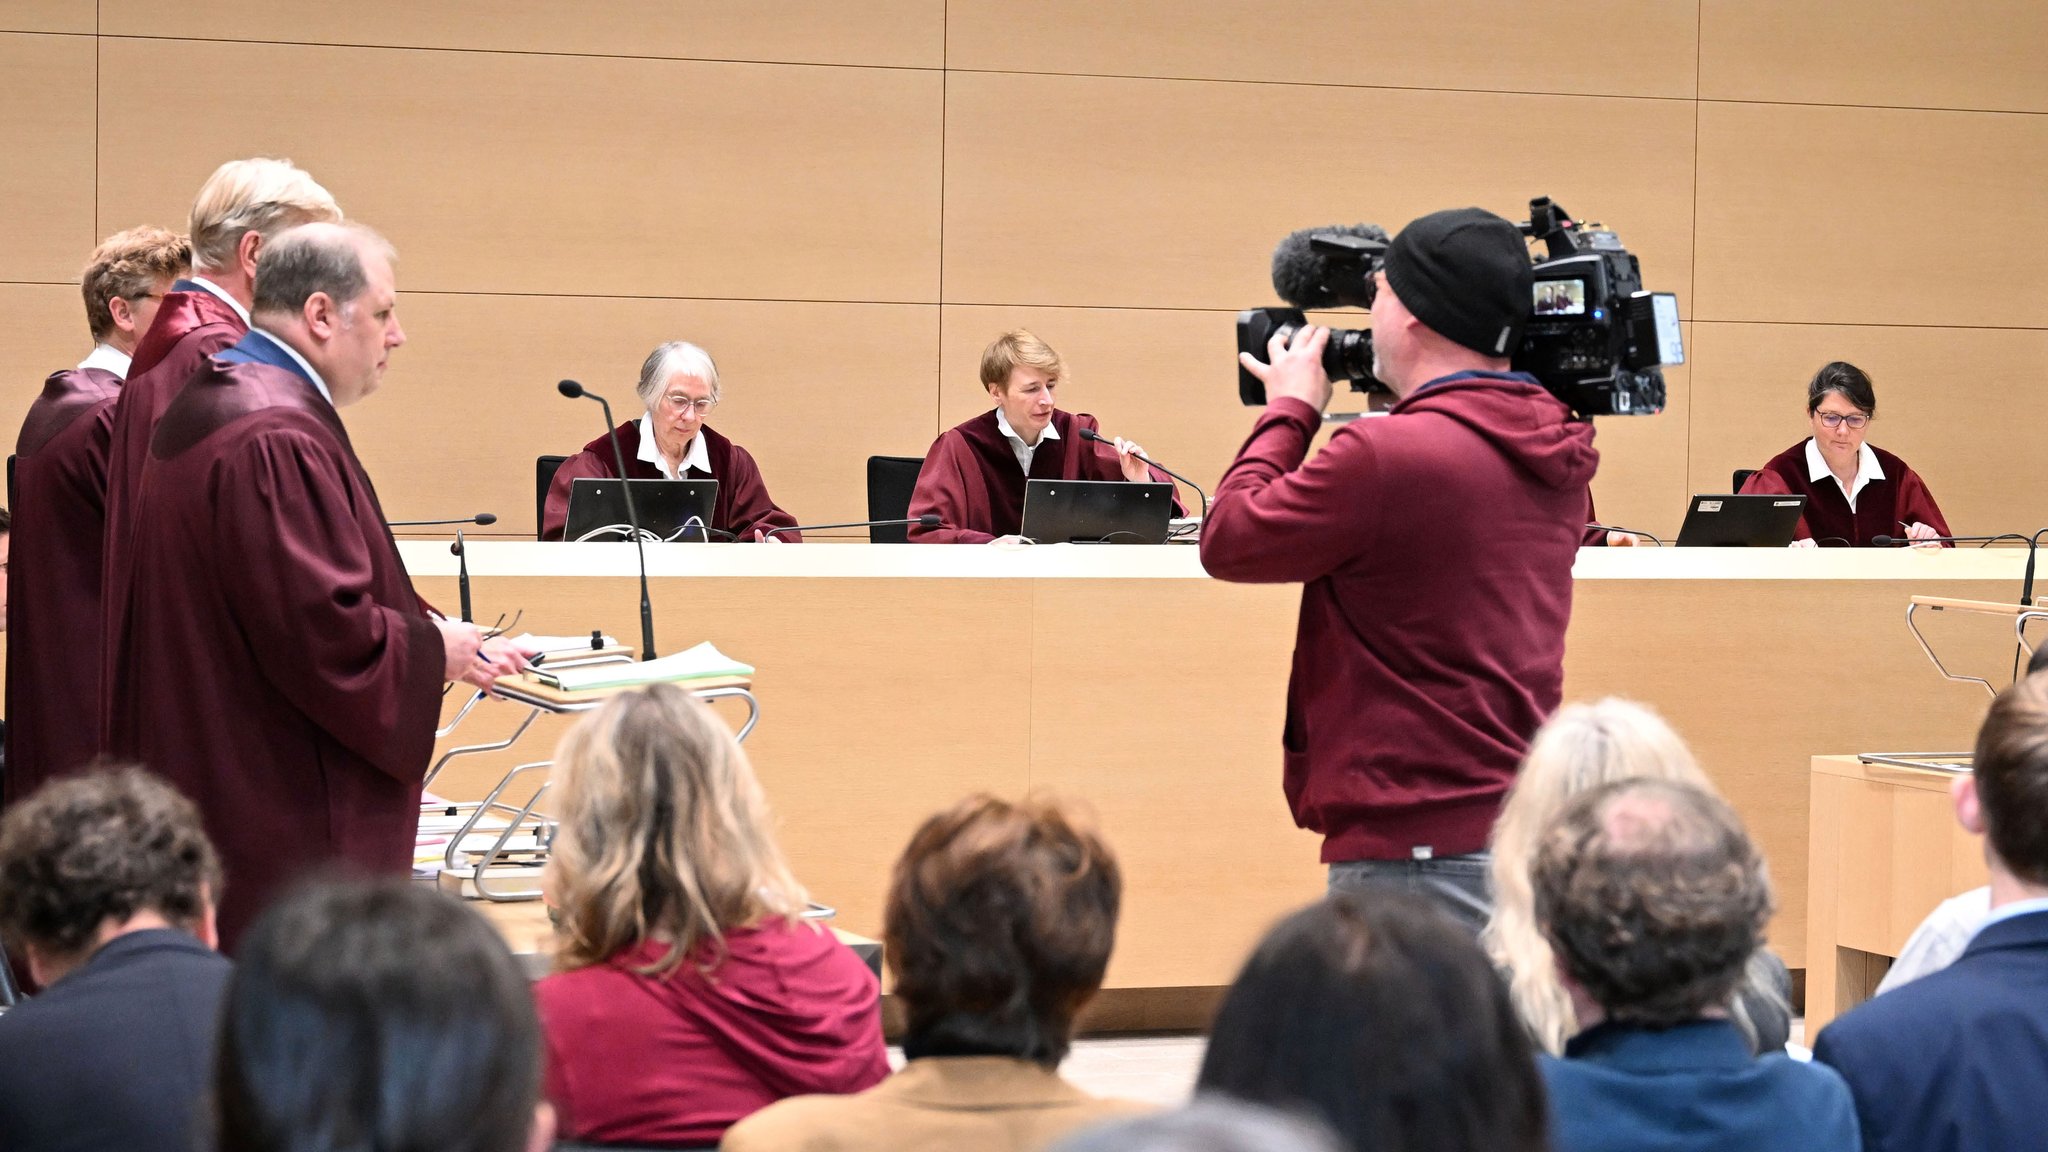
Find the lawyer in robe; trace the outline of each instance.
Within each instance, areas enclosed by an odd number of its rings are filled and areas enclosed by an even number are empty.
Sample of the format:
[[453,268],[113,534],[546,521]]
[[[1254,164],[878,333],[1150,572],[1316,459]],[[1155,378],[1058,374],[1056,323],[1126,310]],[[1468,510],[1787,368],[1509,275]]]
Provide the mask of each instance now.
[[445,680],[484,684],[516,669],[522,655],[500,640],[482,643],[475,625],[431,617],[418,598],[338,411],[375,390],[391,350],[401,345],[390,247],[365,228],[322,223],[274,236],[259,257],[251,333],[209,361],[164,413],[139,484],[129,629],[108,639],[113,652],[111,753],[145,763],[197,802],[227,874],[219,930],[229,948],[282,884],[309,868],[343,862],[376,873],[404,874],[413,860],[422,780],[430,759]]
[[175,280],[189,269],[190,251],[186,238],[158,228],[140,227],[115,234],[98,247],[81,276],[81,288],[93,349],[77,367],[52,373],[30,407],[17,439],[14,484],[15,537],[25,562],[7,604],[9,637],[6,660],[7,767],[0,802],[15,803],[48,779],[92,762],[101,747],[97,712],[102,680],[102,607],[100,598],[106,469],[114,405],[137,344]]
[[[979,377],[996,407],[941,434],[928,451],[912,495],[908,516],[938,515],[940,527],[910,526],[907,536],[912,543],[987,543],[1019,539],[1027,479],[1172,482],[1143,458],[1143,448],[1119,438],[1111,445],[1083,440],[1080,432],[1100,427],[1092,415],[1058,410],[1055,392],[1067,374],[1059,354],[1030,332],[1019,328],[1001,336],[983,351]],[[1176,496],[1175,514],[1186,514]]]
[[[639,420],[617,428],[619,452],[632,479],[712,479],[719,482],[710,527],[713,538],[759,540],[770,529],[797,525],[797,520],[773,502],[751,453],[704,423],[723,398],[717,368],[708,352],[693,344],[677,341],[658,346],[645,360],[635,390],[646,411]],[[577,478],[615,478],[620,474],[610,435],[600,435],[558,468],[545,501],[541,538],[560,541],[564,535],[572,483]],[[786,531],[768,539],[798,543],[801,534]]]
[[1927,541],[1915,547],[1940,547],[1932,538],[1952,534],[1926,483],[1897,456],[1866,443],[1866,427],[1875,416],[1876,400],[1869,376],[1852,364],[1836,361],[1823,366],[1808,388],[1808,415],[1813,435],[1771,459],[1742,485],[1742,494],[1803,495],[1808,501],[1796,531],[1795,546],[1872,546],[1877,535]]
[[[338,221],[342,215],[327,191],[289,161],[260,158],[225,162],[210,176],[197,195],[190,216],[193,275],[174,284],[134,352],[131,367],[113,410],[106,474],[105,542],[101,579],[104,636],[118,635],[126,623],[118,614],[126,600],[136,491],[155,427],[172,400],[206,368],[207,357],[237,342],[247,330],[254,275],[262,244],[284,230],[309,221]],[[107,702],[103,693],[96,707],[104,728]],[[103,648],[102,667],[112,659]]]

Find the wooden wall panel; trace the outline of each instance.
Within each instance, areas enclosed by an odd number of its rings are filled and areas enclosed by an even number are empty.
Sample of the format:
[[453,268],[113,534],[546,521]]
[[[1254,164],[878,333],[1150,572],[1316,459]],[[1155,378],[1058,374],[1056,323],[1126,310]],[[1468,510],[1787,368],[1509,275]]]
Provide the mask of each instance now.
[[[1393,229],[1426,212],[1473,202],[1518,219],[1532,196],[1550,194],[1573,210],[1618,228],[1659,287],[1683,291],[1690,281],[1693,108],[1675,101],[1215,84],[1171,81],[953,73],[948,80],[946,124],[945,293],[946,302],[1238,309],[1271,301],[1270,252],[1279,239],[1297,228],[1369,218]],[[1579,150],[1532,145],[1530,126],[1552,140],[1592,136],[1629,141],[1631,164],[1590,166]],[[1337,147],[1330,127],[1306,133],[1297,120],[1311,106],[1329,123],[1359,126],[1360,147]]]
[[98,241],[94,216],[95,40],[76,36],[0,34],[0,158],[0,249],[8,253],[5,280],[77,283],[78,273]]
[[2021,327],[2048,327],[2048,183],[2048,117],[1889,109],[1707,103],[1700,105],[1696,298],[1690,316],[1710,320]]
[[[406,257],[407,283],[415,290],[891,301],[936,299],[941,82],[937,72],[114,39],[104,49],[107,75],[231,75],[266,97],[246,106],[220,85],[166,85],[150,117],[109,118],[101,135],[101,221],[128,221],[181,213],[206,175],[224,158],[264,153],[291,155],[333,191],[346,213],[385,229]],[[165,122],[181,124],[179,148],[156,147]]]
[[99,6],[97,0],[11,0],[8,4],[0,8],[0,32],[28,32],[82,34],[91,35],[96,31]]
[[344,415],[386,508],[394,518],[436,518],[489,510],[501,517],[496,532],[532,537],[534,457],[543,454],[572,455],[604,429],[598,405],[564,399],[554,389],[560,378],[575,378],[606,397],[622,424],[644,412],[633,390],[641,362],[658,343],[683,338],[705,346],[719,363],[723,400],[708,422],[753,454],[775,499],[801,520],[814,523],[865,519],[865,456],[872,454],[922,454],[935,432],[931,402],[938,322],[936,306],[418,294],[407,292],[410,265],[401,254],[399,314],[409,339],[393,356],[383,390]]
[[[1505,19],[1500,5],[1479,0],[1437,3],[1426,0],[1211,0],[1198,4],[1092,4],[1082,0],[951,0],[947,6],[948,65],[952,68],[1041,73],[1071,73],[1419,88],[1683,97],[1693,96],[1699,8],[1695,2],[1645,4],[1606,0],[1575,6],[1569,19]],[[1287,120],[1273,123],[1277,135],[1295,128],[1315,130],[1326,149],[1341,146],[1347,122],[1304,104]],[[1377,145],[1372,133],[1348,137],[1363,152]],[[1586,29],[1598,28],[1602,51],[1587,51]]]
[[1753,468],[1812,433],[1805,415],[1805,389],[1814,371],[1831,359],[1849,360],[1871,373],[1880,405],[1869,435],[1870,443],[1896,453],[1924,477],[1956,533],[1975,534],[2039,528],[2048,514],[2048,480],[2034,464],[2041,456],[2039,430],[2021,414],[2029,388],[2048,359],[2048,331],[1901,327],[1696,323],[1692,325],[1696,357],[1691,482],[1697,492],[1726,479],[1731,468]]
[[12,453],[16,434],[45,377],[55,370],[73,367],[91,350],[92,342],[84,316],[78,288],[72,285],[0,283],[0,314],[8,318],[0,327],[0,431],[0,456]]
[[1934,5],[1912,0],[1880,0],[1849,6],[1822,0],[1711,0],[1701,8],[1699,32],[1699,87],[1702,98],[1849,105],[2048,111],[2048,84],[2043,83],[2041,44],[2048,43],[2048,9],[2032,0],[1972,0]]
[[102,30],[110,35],[599,55],[923,67],[942,66],[944,0],[689,0],[610,0],[593,4],[564,4],[546,0],[440,0],[426,4],[397,0],[371,0],[342,6],[306,0],[201,0],[169,6],[146,0],[102,0]]

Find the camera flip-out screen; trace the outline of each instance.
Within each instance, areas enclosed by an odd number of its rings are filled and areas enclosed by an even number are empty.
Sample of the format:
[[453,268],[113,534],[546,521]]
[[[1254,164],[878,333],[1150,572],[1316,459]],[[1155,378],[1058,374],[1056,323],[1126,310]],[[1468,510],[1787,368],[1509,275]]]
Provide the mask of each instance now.
[[1571,316],[1584,315],[1586,311],[1586,283],[1581,279],[1538,281],[1534,286],[1534,315],[1539,316]]

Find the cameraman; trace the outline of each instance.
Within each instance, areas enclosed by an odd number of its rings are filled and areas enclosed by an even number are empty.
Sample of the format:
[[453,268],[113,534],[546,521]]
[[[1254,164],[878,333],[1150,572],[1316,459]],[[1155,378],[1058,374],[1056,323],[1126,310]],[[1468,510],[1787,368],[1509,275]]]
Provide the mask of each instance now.
[[1392,881],[1425,892],[1477,931],[1490,911],[1485,848],[1500,806],[1534,731],[1559,704],[1574,562],[1597,461],[1592,427],[1508,361],[1532,312],[1532,265],[1520,230],[1499,216],[1471,207],[1434,213],[1408,224],[1387,250],[1372,304],[1374,375],[1400,398],[1383,418],[1361,419],[1339,430],[1304,464],[1333,388],[1320,363],[1329,331],[1311,326],[1270,344],[1268,365],[1243,355],[1244,366],[1267,385],[1269,404],[1219,486],[1200,539],[1207,572],[1228,582],[1304,582],[1283,735],[1284,789],[1297,824],[1321,834],[1332,890]]

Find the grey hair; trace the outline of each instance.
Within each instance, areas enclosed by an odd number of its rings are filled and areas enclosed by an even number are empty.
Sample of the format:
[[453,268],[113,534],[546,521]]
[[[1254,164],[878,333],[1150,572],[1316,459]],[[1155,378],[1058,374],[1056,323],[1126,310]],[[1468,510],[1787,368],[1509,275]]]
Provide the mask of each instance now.
[[288,230],[262,246],[258,258],[252,313],[298,313],[313,294],[324,293],[345,311],[368,289],[368,276],[361,257],[364,247],[381,252],[387,260],[395,262],[396,252],[382,236],[364,225],[352,224],[308,224]]
[[1176,1110],[1093,1126],[1053,1146],[1048,1152],[1339,1152],[1340,1144],[1323,1123],[1308,1117],[1215,1095],[1206,1095]]
[[718,372],[710,354],[697,345],[682,341],[672,341],[656,347],[644,361],[635,390],[644,406],[651,410],[670,379],[679,374],[703,379],[710,387],[712,400],[718,400],[721,395]]

